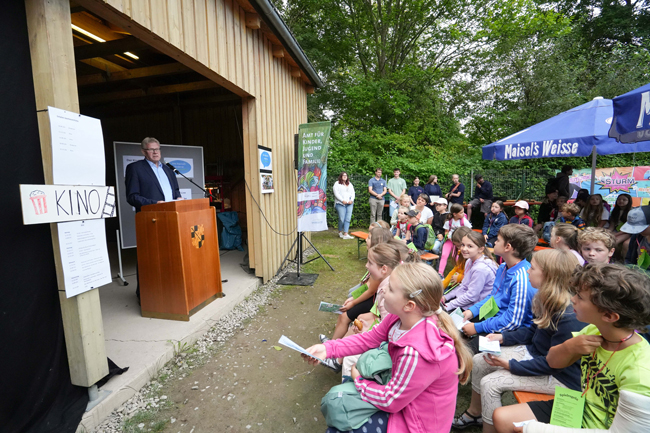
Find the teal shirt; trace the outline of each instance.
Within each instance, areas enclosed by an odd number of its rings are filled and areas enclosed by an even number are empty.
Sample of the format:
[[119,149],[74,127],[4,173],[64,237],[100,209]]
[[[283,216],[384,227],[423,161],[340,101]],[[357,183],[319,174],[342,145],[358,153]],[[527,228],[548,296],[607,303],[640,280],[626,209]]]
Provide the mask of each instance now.
[[[404,193],[405,191],[407,186],[405,180],[401,178],[397,179],[396,180],[394,177],[387,181],[387,188],[394,193],[399,196],[402,192],[404,189]],[[391,196],[390,199],[392,200],[396,200]]]

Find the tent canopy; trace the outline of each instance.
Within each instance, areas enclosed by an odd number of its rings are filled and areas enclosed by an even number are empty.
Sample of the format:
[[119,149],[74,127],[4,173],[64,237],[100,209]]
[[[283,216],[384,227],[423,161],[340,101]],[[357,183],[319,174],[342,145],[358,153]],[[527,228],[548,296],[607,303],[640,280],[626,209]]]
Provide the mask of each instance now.
[[632,143],[650,140],[650,84],[641,87],[613,99],[613,114],[614,118],[608,135],[624,143]]
[[559,157],[584,157],[597,154],[604,155],[650,151],[650,141],[639,142],[634,144],[622,144],[608,135],[613,115],[612,100],[597,98],[591,101],[555,116],[505,138],[482,147],[482,159],[494,159],[502,161],[524,159]]

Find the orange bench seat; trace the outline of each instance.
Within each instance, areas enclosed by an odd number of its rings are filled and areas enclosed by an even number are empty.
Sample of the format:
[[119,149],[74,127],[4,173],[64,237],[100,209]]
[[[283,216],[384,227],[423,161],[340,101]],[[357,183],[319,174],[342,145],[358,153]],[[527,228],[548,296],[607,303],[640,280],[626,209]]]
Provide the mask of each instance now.
[[513,393],[518,403],[527,403],[533,401],[546,401],[554,399],[554,395],[542,394],[530,392],[520,391],[514,391]]

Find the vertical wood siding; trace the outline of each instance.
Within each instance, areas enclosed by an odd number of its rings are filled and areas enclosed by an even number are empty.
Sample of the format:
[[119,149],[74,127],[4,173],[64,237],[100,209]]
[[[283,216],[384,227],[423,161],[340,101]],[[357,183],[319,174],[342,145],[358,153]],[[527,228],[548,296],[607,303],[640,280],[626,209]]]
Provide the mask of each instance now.
[[[242,130],[245,177],[254,197],[272,227],[280,233],[290,233],[296,226],[296,183],[293,165],[293,135],[298,132],[298,125],[307,119],[306,92],[302,79],[291,77],[291,67],[285,59],[272,57],[272,42],[259,30],[252,30],[245,27],[245,10],[234,0],[79,0],[78,3],[109,20],[114,16],[130,20],[135,24],[128,26],[130,32],[146,41],[153,34],[170,45],[156,48],[182,61],[175,49],[191,57],[201,65],[209,69],[241,90],[242,98]],[[296,235],[284,236],[274,233],[262,217],[253,200],[247,194],[246,201],[250,265],[264,281],[274,276]],[[275,193],[261,195],[257,144],[272,148]]]

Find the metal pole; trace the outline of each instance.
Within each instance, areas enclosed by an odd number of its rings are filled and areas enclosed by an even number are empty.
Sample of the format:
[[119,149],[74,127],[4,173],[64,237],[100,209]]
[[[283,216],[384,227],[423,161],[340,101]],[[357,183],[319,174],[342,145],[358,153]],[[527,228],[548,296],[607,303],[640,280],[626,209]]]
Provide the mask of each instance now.
[[597,155],[597,151],[596,146],[593,146],[592,151],[592,160],[591,175],[590,190],[590,194],[594,194],[595,182],[596,173]]
[[124,286],[127,286],[128,284],[124,277],[122,261],[121,250],[120,231],[116,229],[117,245],[117,249],[119,268],[119,272],[118,276],[122,281]]
[[300,277],[300,268],[302,260],[302,232],[298,232],[298,240],[297,238],[298,243],[298,247],[297,252],[298,250],[297,265],[297,275],[299,279]]

